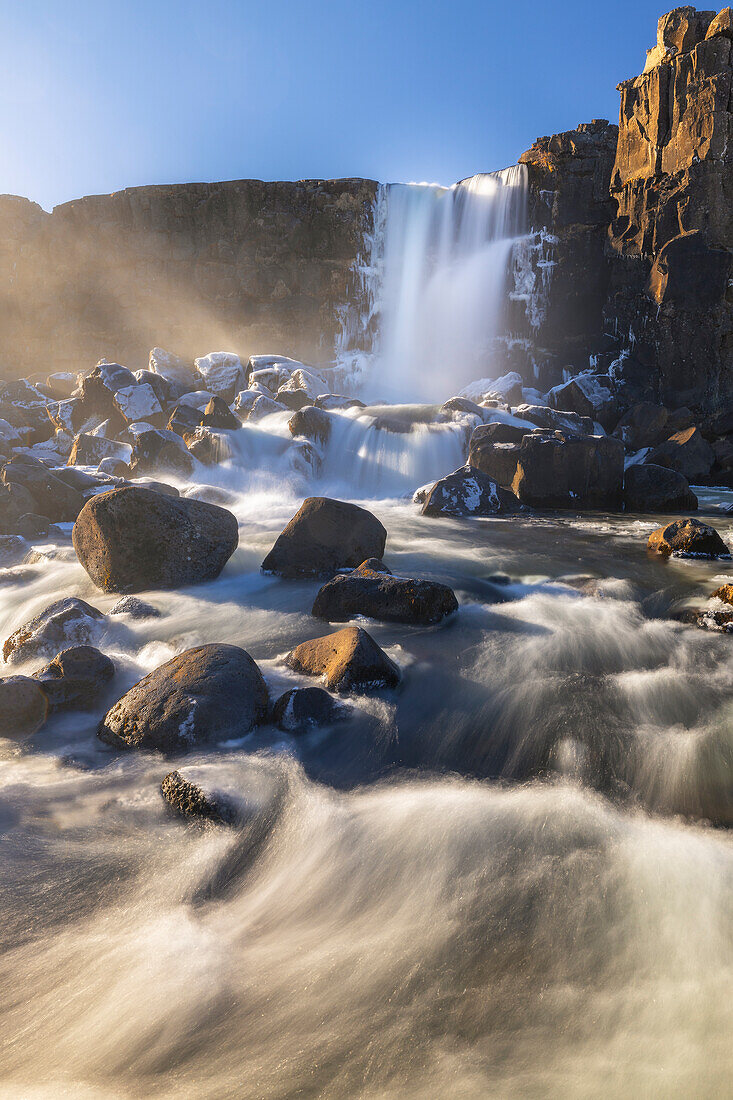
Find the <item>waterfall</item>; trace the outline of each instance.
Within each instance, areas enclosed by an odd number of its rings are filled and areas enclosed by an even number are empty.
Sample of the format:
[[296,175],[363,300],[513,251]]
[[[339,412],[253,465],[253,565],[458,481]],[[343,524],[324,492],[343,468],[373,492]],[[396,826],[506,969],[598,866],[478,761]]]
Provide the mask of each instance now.
[[[502,372],[492,369],[492,353],[497,338],[505,332],[505,309],[508,298],[507,277],[515,240],[526,231],[527,170],[522,164],[500,172],[476,175],[449,188],[424,184],[396,184],[380,189],[375,209],[373,238],[369,243],[369,263],[363,263],[361,318],[378,316],[378,328],[365,387],[370,399],[444,401],[470,380]],[[354,327],[353,313],[348,322]]]

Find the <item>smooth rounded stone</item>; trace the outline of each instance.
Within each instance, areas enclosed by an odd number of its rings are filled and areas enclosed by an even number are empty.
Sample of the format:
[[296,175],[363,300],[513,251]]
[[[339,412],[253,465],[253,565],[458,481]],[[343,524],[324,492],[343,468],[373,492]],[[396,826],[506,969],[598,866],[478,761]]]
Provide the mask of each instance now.
[[111,659],[92,646],[82,645],[69,648],[58,654],[48,666],[34,674],[34,679],[38,682],[47,698],[51,711],[70,709],[85,709],[94,706],[115,674],[115,666]]
[[233,401],[235,394],[246,385],[246,371],[238,355],[232,352],[213,352],[194,360],[195,366],[206,388],[213,394],[222,397],[227,403]]
[[316,399],[315,406],[325,411],[329,411],[352,408],[366,408],[365,403],[357,398],[334,394],[320,394]]
[[303,642],[287,655],[285,662],[293,671],[310,676],[321,676],[326,687],[333,691],[363,693],[374,689],[395,687],[400,681],[400,671],[374,640],[368,632],[358,627],[351,626],[322,637]]
[[125,462],[119,459],[113,458],[107,458],[102,460],[97,468],[98,473],[107,475],[113,477],[127,479],[130,475],[129,465]]
[[278,389],[278,399],[281,400],[280,394],[303,392],[306,396],[309,404],[313,404],[319,395],[327,391],[327,384],[323,376],[318,372],[301,364],[297,364],[291,369],[289,379]]
[[29,494],[33,503],[33,507],[23,507],[21,514],[31,512],[48,516],[52,522],[74,522],[84,504],[84,499],[80,492],[70,486],[43,466],[18,463],[13,459],[2,468],[2,479],[5,484],[18,486]]
[[37,506],[35,500],[23,486],[15,484],[5,485],[0,482],[0,535],[10,536],[15,534],[16,525],[21,515],[36,511]]
[[23,676],[13,676],[0,679],[0,736],[12,739],[21,740],[31,736],[43,726],[47,718],[49,706],[46,696],[34,679]]
[[312,609],[312,616],[332,622],[348,621],[358,615],[387,622],[396,622],[419,625],[434,625],[458,609],[458,602],[451,588],[438,582],[395,576],[383,572],[367,561],[347,575],[338,575],[323,585],[317,594]]
[[99,725],[98,738],[113,747],[123,749],[134,748],[155,749],[165,752],[183,752],[199,744],[242,737],[267,719],[268,707],[267,689],[259,668],[246,651],[232,645],[214,644],[193,648],[174,658],[139,681],[110,710]]
[[231,411],[228,404],[219,396],[214,396],[207,405],[201,422],[203,426],[223,430],[236,430],[241,428],[241,422]]
[[[178,816],[225,825],[237,824],[242,818],[242,806],[239,800],[228,793],[211,786],[206,781],[206,773],[204,769],[186,769],[183,773],[178,769],[165,776],[161,784],[161,794],[168,805]],[[187,775],[202,771],[205,777],[197,782]]]
[[639,463],[628,467],[625,472],[624,489],[624,507],[626,512],[670,512],[679,511],[684,512],[697,510],[698,500],[683,475],[669,468]]
[[706,441],[699,428],[693,426],[685,430],[677,432],[650,452],[644,460],[650,464],[671,468],[681,474],[691,482],[699,482],[709,475],[715,460],[715,454],[710,444]]
[[51,658],[69,646],[90,644],[98,638],[106,617],[95,608],[77,597],[66,597],[55,602],[17,630],[7,638],[3,646],[4,661],[11,663],[34,658]]
[[45,539],[49,537],[61,537],[62,533],[60,528],[50,522],[48,517],[31,513],[27,513],[20,517],[16,525],[16,533],[25,540]]
[[193,459],[181,438],[173,431],[155,429],[143,433],[136,437],[129,464],[132,477],[172,474],[184,477],[190,477],[194,467]]
[[137,479],[132,487],[146,489],[168,497],[177,498],[182,495],[176,486],[151,478],[145,477]]
[[500,487],[492,478],[470,465],[467,465],[435,483],[428,494],[422,508],[422,515],[429,517],[449,516],[454,517],[483,516],[512,513],[519,510],[519,503],[512,493]]
[[223,508],[191,499],[167,497],[149,490],[131,486],[93,497],[87,502],[74,527],[73,542],[79,560],[95,584],[104,591],[127,593],[159,588],[176,588],[216,579],[236,549],[239,539],[237,518]]
[[288,421],[288,429],[294,437],[301,436],[323,445],[327,444],[330,438],[332,429],[332,418],[328,413],[312,405],[308,405],[293,414]]
[[229,507],[237,504],[237,499],[236,494],[218,486],[202,485],[193,485],[187,487],[181,495],[187,498],[198,500],[223,507]]
[[262,564],[262,570],[286,577],[332,573],[341,568],[357,566],[369,557],[382,558],[386,544],[387,532],[377,518],[365,509],[352,504],[324,497],[311,497],[306,499],[280,535]]
[[0,567],[9,567],[18,564],[24,560],[28,551],[28,545],[24,538],[19,535],[0,535]]
[[80,493],[85,494],[92,490],[94,490],[107,483],[107,476],[97,476],[97,474],[93,474],[79,468],[78,467],[66,467],[56,471],[54,476],[66,484]]
[[647,549],[665,556],[673,555],[708,558],[729,557],[730,551],[716,530],[711,526],[695,518],[684,518],[657,529],[649,536]]
[[121,597],[109,612],[109,616],[118,615],[126,615],[135,620],[145,620],[155,618],[159,618],[163,615],[160,610],[152,605],[134,596],[127,596]]
[[69,398],[73,393],[77,386],[77,378],[76,374],[69,372],[56,372],[46,377],[46,384],[55,397],[60,399]]
[[273,707],[273,721],[281,730],[294,734],[306,733],[316,728],[348,719],[352,709],[335,699],[324,689],[316,687],[290,689],[278,698]]

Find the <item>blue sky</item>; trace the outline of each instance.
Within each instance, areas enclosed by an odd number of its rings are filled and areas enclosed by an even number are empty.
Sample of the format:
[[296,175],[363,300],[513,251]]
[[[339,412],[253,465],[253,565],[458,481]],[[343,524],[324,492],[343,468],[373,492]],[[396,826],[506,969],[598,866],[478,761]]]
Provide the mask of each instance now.
[[429,0],[240,0],[131,0],[113,4],[105,0],[5,0],[0,41],[0,192],[27,195],[47,208],[72,198],[140,184],[240,178],[289,179],[354,175],[391,181],[426,180],[446,182],[511,163],[540,135],[567,129],[590,117],[618,118],[617,82],[640,72],[663,5],[645,0],[620,0],[612,4],[474,0],[434,3]]

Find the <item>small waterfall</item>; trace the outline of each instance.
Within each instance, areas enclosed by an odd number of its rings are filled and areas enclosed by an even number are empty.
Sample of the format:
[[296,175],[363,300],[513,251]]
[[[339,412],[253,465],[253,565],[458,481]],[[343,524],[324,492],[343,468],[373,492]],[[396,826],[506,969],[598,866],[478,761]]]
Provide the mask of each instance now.
[[[391,185],[380,190],[375,208],[373,234],[367,244],[368,263],[362,263],[363,284],[359,317],[363,325],[378,318],[378,332],[374,341],[371,370],[365,384],[368,396],[378,400],[444,400],[474,378],[492,375],[492,352],[496,339],[504,333],[510,261],[516,239],[526,232],[527,169],[522,164],[500,172],[476,175],[449,188],[423,184]],[[345,344],[353,343],[354,313],[350,314]]]

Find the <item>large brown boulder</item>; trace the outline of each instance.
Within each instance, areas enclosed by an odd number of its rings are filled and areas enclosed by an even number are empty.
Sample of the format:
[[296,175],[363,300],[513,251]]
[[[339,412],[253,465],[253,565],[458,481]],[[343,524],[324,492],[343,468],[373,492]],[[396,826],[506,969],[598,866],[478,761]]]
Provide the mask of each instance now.
[[650,464],[635,464],[626,469],[624,485],[624,507],[627,512],[687,512],[697,510],[698,504],[697,498],[690,488],[687,479],[674,470]]
[[132,486],[92,497],[84,507],[73,529],[73,543],[79,560],[95,584],[104,591],[127,593],[159,588],[176,588],[216,579],[238,545],[238,524],[235,516],[225,509],[193,499],[168,497],[153,491]]
[[513,493],[500,487],[491,477],[471,465],[467,464],[434,484],[428,493],[422,508],[422,515],[429,517],[448,516],[452,517],[489,516],[516,512],[519,508],[519,503]]
[[[505,489],[510,489],[516,473],[520,450],[521,436],[517,442],[492,442],[484,437],[476,438],[479,428],[474,431],[471,438],[469,450],[468,465],[479,470]],[[488,425],[485,427],[506,427],[503,425]]]
[[112,661],[97,649],[86,644],[69,648],[58,654],[48,666],[33,675],[44,693],[51,710],[78,709],[94,706],[102,693],[115,674],[115,667]]
[[96,640],[101,633],[105,618],[98,610],[79,598],[67,597],[55,602],[9,636],[3,644],[3,657],[6,662],[12,663],[34,658],[52,658],[61,651],[75,645],[87,645]]
[[453,589],[439,582],[395,576],[378,568],[373,568],[370,562],[365,562],[357,569],[346,575],[338,575],[324,585],[317,594],[311,611],[315,617],[333,622],[347,621],[359,614],[376,620],[422,625],[436,624],[459,608]]
[[98,727],[98,736],[104,742],[118,749],[140,748],[171,752],[184,752],[199,744],[241,737],[266,720],[268,708],[268,692],[259,668],[247,652],[237,646],[213,644],[187,650],[146,676],[129,690],[109,711]]
[[698,428],[693,426],[683,431],[677,432],[653,450],[647,457],[649,462],[658,466],[665,466],[675,470],[692,482],[697,482],[707,477],[711,471],[715,458],[713,450]]
[[33,679],[23,676],[14,676],[0,679],[0,736],[20,740],[31,736],[41,728],[46,720],[48,712],[48,701],[39,686]]
[[525,436],[521,445],[517,471],[512,487],[515,494],[523,504],[538,508],[615,509],[621,507],[624,470],[624,447],[620,440],[607,436],[567,437],[558,432],[551,435],[534,434]]
[[286,664],[295,671],[310,676],[321,676],[325,684],[330,690],[340,692],[365,692],[371,689],[396,686],[400,679],[399,669],[365,630],[351,626],[331,634],[301,643],[286,657]]
[[330,438],[332,427],[332,417],[328,412],[312,405],[308,405],[293,414],[288,421],[288,428],[293,436],[301,436],[323,445],[327,444]]
[[730,551],[716,530],[711,526],[695,518],[685,518],[656,529],[648,538],[648,549],[664,556],[677,555],[687,557],[718,558],[730,556]]
[[296,514],[287,525],[262,563],[262,570],[286,577],[335,573],[339,568],[355,567],[368,558],[382,558],[388,533],[378,519],[367,510],[346,502],[320,497],[306,498]]

